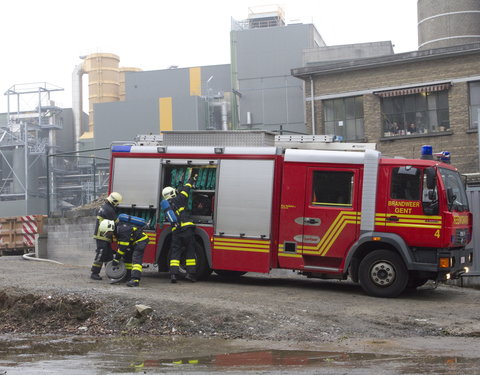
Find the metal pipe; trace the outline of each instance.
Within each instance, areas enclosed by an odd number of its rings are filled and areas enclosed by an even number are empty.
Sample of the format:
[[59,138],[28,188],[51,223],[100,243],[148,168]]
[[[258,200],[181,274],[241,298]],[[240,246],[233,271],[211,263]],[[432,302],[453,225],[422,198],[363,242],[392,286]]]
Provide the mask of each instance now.
[[310,87],[311,107],[311,114],[312,130],[312,134],[315,135],[316,133],[315,115],[314,98],[314,85],[313,76],[310,76]]
[[82,77],[84,73],[83,67],[83,63],[77,65],[74,69],[72,76],[72,109],[74,121],[74,130],[75,150],[79,152],[79,139],[81,135],[82,127],[83,100],[82,83]]

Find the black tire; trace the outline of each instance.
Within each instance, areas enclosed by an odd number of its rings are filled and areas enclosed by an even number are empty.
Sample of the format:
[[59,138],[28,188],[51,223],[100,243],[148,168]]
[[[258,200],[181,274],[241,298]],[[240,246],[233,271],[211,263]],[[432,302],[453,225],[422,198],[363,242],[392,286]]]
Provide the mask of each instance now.
[[196,271],[196,278],[199,280],[204,280],[208,278],[212,272],[212,270],[209,266],[208,262],[203,245],[197,238],[196,241],[196,246],[195,250],[196,254],[196,264],[197,262]]
[[408,271],[401,257],[395,252],[387,250],[375,250],[367,255],[360,263],[359,268],[359,281],[362,288],[368,295],[377,297],[392,298],[397,296],[405,290],[408,282]]
[[[208,261],[206,257],[203,245],[200,240],[196,237],[195,242],[196,271],[195,276],[198,280],[204,280],[208,278],[212,272],[212,270],[209,266]],[[185,253],[180,259],[180,265],[181,269],[186,270]],[[168,250],[167,259],[168,264],[171,257],[171,245]],[[181,273],[184,273],[185,271],[180,270]]]
[[228,279],[236,279],[246,274],[247,272],[242,271],[222,270],[214,270],[215,273],[223,278]]

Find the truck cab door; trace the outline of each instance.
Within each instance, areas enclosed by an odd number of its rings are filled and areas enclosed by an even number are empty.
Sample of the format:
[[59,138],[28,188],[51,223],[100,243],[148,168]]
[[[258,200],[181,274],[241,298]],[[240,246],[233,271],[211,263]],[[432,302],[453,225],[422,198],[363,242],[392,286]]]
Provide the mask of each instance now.
[[385,217],[376,219],[379,223],[384,220],[385,226],[385,231],[397,234],[404,239],[409,246],[428,247],[440,246],[440,242],[442,222],[442,218],[438,211],[438,205],[436,210],[432,210],[431,206],[427,204],[428,198],[428,190],[426,184],[426,177],[425,172],[422,168],[406,165],[408,166],[391,167],[389,171],[389,185],[386,191],[388,192],[385,210]]
[[360,204],[361,168],[312,167],[307,169],[305,189],[305,200],[303,220],[303,234],[301,250],[305,269],[322,272],[337,272],[343,265],[345,254],[358,237],[359,233],[360,214],[359,209]]

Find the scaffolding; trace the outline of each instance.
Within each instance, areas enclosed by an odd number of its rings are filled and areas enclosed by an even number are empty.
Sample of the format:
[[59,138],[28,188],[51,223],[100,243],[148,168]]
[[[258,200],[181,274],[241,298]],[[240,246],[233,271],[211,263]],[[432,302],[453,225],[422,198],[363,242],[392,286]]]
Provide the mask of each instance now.
[[51,99],[51,93],[64,89],[44,82],[12,85],[5,93],[7,100],[7,112],[0,126],[0,163],[1,169],[0,192],[0,201],[23,201],[26,211],[30,199],[41,199],[43,195],[40,190],[39,178],[46,172],[46,155],[55,148],[55,131],[62,128],[61,115],[62,109],[56,106]]

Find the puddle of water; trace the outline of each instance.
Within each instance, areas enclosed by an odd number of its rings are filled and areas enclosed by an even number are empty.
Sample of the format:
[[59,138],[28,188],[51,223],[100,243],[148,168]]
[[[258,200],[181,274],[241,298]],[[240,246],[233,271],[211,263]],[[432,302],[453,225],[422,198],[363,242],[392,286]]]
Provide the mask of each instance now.
[[60,374],[64,375],[91,374],[121,374],[136,373],[155,374],[155,373],[209,374],[213,372],[235,374],[257,373],[266,374],[373,374],[480,374],[480,360],[460,357],[431,357],[422,355],[398,356],[373,353],[345,353],[339,352],[254,349],[239,351],[234,342],[217,339],[140,337],[102,338],[68,337],[49,337],[13,336],[0,336],[0,375]]

